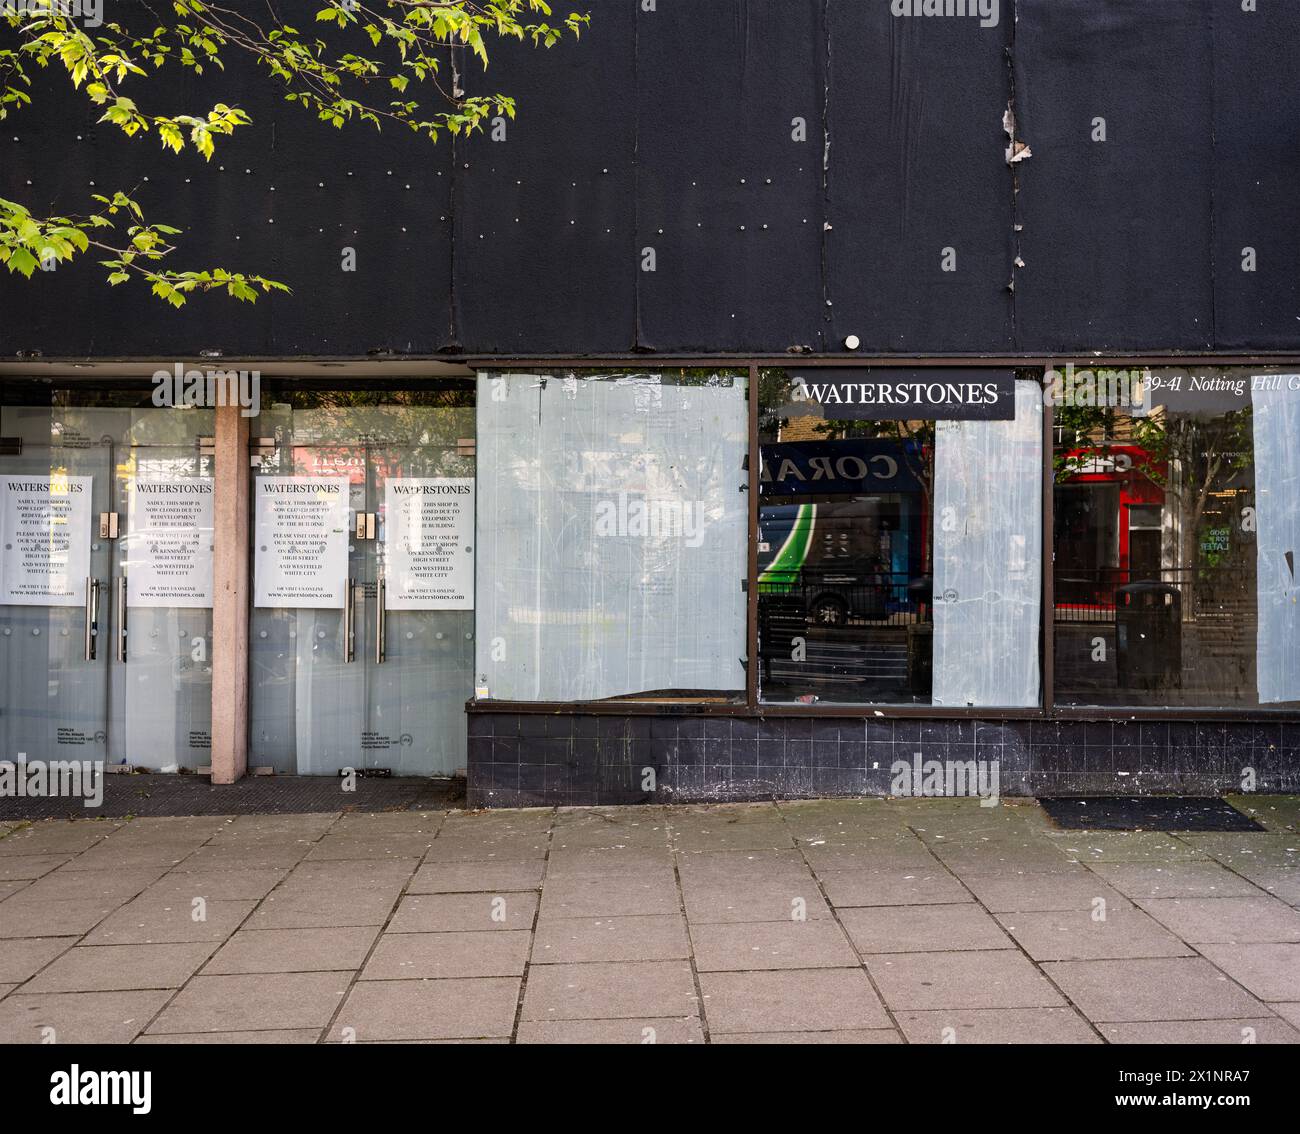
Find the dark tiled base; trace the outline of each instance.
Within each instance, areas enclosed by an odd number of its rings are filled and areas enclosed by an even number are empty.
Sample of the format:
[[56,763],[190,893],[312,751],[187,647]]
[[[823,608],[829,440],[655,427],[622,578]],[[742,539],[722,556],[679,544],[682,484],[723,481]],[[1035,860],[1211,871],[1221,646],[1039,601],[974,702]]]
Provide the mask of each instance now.
[[904,761],[998,761],[1000,793],[1005,795],[1164,794],[1211,795],[1243,789],[1243,778],[1253,769],[1255,791],[1300,792],[1300,724],[1288,722],[866,720],[762,719],[687,715],[623,716],[477,712],[469,713],[467,804],[471,807],[730,801],[890,794],[892,764]]

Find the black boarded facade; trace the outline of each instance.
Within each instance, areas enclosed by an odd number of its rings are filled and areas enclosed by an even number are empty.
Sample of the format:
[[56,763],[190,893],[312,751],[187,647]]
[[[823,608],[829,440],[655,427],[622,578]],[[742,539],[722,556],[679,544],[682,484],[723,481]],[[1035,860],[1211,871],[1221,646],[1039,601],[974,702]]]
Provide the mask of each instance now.
[[[1089,357],[1284,361],[1300,354],[1300,213],[1295,209],[1300,96],[1286,80],[1300,37],[1300,7],[1235,0],[1002,0],[995,26],[970,18],[894,17],[885,0],[591,0],[592,26],[582,41],[544,53],[499,46],[488,82],[517,96],[521,111],[500,142],[483,135],[436,145],[392,131],[323,129],[235,66],[184,88],[185,102],[238,101],[258,124],[227,141],[210,164],[192,155],[163,159],[152,139],[122,140],[56,75],[41,76],[33,109],[11,117],[0,140],[3,194],[52,211],[84,211],[87,193],[133,185],[151,214],[186,229],[186,260],[264,273],[296,289],[249,306],[201,296],[176,313],[139,292],[105,288],[93,264],[1,283],[0,357],[18,360],[334,359],[355,363],[438,358],[488,366],[513,360],[718,360],[996,359],[1029,366]],[[1207,712],[1192,719],[962,719],[868,711],[837,719],[767,708],[712,714],[644,706],[619,712],[481,705],[469,713],[470,790],[475,803],[592,802],[887,791],[890,764],[911,757],[1001,760],[1003,791],[1227,789],[1248,765],[1273,787],[1300,787],[1300,721]],[[338,272],[343,245],[357,249],[357,272]],[[470,91],[486,80],[464,67]]]

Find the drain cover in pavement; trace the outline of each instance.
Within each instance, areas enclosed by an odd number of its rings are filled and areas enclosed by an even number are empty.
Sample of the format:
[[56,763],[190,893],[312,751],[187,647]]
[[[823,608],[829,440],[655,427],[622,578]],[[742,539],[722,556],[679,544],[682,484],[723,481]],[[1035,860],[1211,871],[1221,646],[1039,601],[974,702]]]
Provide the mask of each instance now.
[[1144,797],[1039,797],[1038,802],[1061,828],[1068,829],[1230,832],[1237,831],[1264,831],[1263,827],[1222,799],[1211,797],[1148,796]]

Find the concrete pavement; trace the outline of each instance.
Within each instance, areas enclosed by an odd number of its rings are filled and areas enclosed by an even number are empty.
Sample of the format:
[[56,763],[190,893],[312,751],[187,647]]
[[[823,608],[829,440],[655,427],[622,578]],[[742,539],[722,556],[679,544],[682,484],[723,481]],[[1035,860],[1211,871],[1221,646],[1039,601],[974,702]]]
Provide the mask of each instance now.
[[1032,801],[864,800],[674,807],[81,820],[0,825],[0,1042],[444,1042],[1293,1043],[1300,1032],[1300,798],[1256,797],[1235,801],[1269,829],[1257,834],[1060,831]]

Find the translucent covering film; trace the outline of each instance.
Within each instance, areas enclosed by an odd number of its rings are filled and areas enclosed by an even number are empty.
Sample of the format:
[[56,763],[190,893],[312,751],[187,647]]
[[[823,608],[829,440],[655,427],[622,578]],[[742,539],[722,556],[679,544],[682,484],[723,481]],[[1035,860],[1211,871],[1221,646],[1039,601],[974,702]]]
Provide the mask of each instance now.
[[662,691],[717,692],[743,688],[746,614],[746,402],[743,376],[628,373],[612,375],[504,375],[480,374],[478,402],[477,696],[491,699],[575,701]]
[[1258,631],[1256,659],[1259,702],[1268,703],[1300,700],[1300,584],[1297,580],[1297,558],[1300,554],[1300,376],[1288,374],[1280,389],[1252,391],[1256,498]]
[[1035,383],[1021,382],[1016,385],[1016,415],[1014,421],[942,421],[937,423],[935,468],[933,704],[948,706],[1035,707],[1039,699],[1039,623],[1041,611],[1041,395]]

